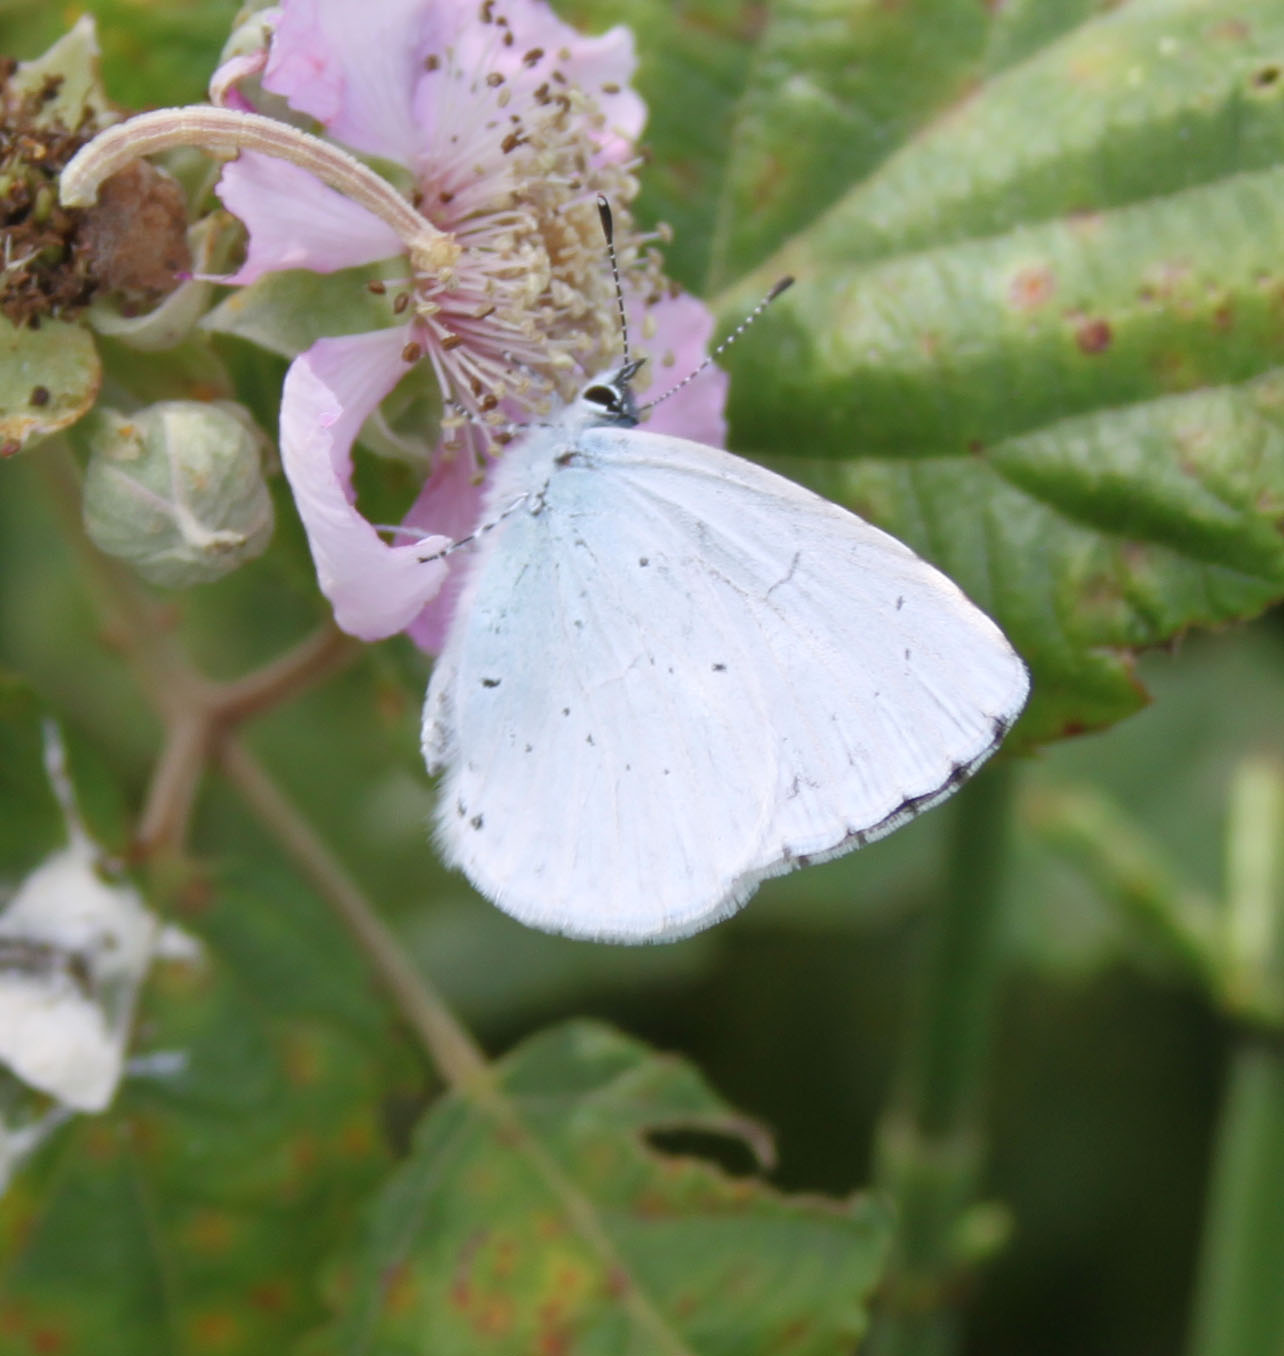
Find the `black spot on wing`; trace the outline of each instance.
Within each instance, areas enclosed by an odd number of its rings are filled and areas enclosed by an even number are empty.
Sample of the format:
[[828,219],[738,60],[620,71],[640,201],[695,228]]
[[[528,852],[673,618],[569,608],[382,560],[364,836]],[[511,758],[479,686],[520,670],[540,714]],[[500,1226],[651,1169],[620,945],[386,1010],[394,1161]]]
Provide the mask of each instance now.
[[489,678],[485,677],[481,679],[481,687],[489,689],[497,688],[500,684],[502,680],[498,678]]
[[481,830],[484,823],[484,819],[482,814],[477,814],[472,817],[469,822],[471,826],[474,830]]

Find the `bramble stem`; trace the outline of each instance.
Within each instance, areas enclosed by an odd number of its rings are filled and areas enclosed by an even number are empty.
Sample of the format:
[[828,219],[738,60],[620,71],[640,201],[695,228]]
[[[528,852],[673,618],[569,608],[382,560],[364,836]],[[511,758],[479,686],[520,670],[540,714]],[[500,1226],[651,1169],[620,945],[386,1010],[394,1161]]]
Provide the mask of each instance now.
[[928,940],[923,989],[903,1054],[898,1094],[879,1128],[875,1181],[892,1195],[900,1213],[884,1312],[875,1329],[869,1349],[881,1356],[941,1356],[957,1347],[957,1322],[950,1293],[960,1274],[980,1250],[964,1246],[983,1146],[979,1105],[986,1082],[999,971],[1003,889],[1014,776],[1010,761],[988,767],[957,799],[946,888]]
[[215,154],[233,154],[248,149],[299,165],[385,222],[405,244],[416,272],[436,277],[452,267],[461,252],[455,240],[428,221],[386,180],[340,147],[276,119],[240,110],[200,105],[145,112],[104,130],[78,151],[60,174],[60,197],[66,207],[87,207],[95,201],[101,183],[139,158],[182,146],[194,146]]
[[478,1046],[407,957],[404,947],[377,914],[339,860],[238,739],[226,740],[218,756],[223,772],[316,890],[334,907],[367,956],[399,1012],[420,1038],[444,1079],[465,1094],[490,1080],[489,1068]]

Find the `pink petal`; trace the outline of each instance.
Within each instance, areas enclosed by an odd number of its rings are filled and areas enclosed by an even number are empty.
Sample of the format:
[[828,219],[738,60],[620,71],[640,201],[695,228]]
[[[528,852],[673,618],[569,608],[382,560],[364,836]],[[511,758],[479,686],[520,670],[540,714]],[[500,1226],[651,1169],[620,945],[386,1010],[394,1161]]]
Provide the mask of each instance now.
[[261,50],[229,58],[218,67],[211,78],[208,91],[210,102],[218,106],[232,107],[246,111],[253,111],[253,106],[237,87],[240,81],[251,78],[263,70],[266,60],[266,50]]
[[247,257],[235,274],[219,279],[225,283],[246,284],[273,270],[304,268],[323,273],[396,256],[402,252],[402,243],[394,231],[378,218],[296,165],[258,153],[245,152],[224,168],[216,189],[221,200],[249,229]]
[[[317,118],[332,136],[359,151],[409,165],[420,136],[412,117],[413,92],[429,48],[425,34],[434,5],[424,0],[284,0],[272,41],[263,87],[286,98],[295,109]],[[468,0],[467,13],[475,14],[475,5]]]
[[[494,103],[506,127],[508,114],[535,105],[535,90],[550,83],[554,70],[595,98],[607,121],[597,139],[611,159],[623,159],[635,153],[629,143],[639,135],[646,120],[646,103],[628,86],[637,65],[632,32],[622,24],[597,37],[586,37],[557,17],[543,0],[504,0],[493,9],[509,22],[507,28],[480,22],[479,5],[436,6],[427,52],[442,54],[449,48],[455,70],[472,74],[474,88],[468,93],[443,86],[442,68],[420,74],[414,101],[415,120],[420,130],[417,169],[429,176],[449,157],[460,133],[450,102],[466,98],[480,101],[476,116],[483,117],[482,108]],[[498,93],[482,82],[491,74],[502,75],[507,106],[498,104]],[[475,138],[479,130],[474,122],[465,133]],[[543,55],[528,62],[537,50]],[[502,40],[511,33],[511,44]]]
[[411,333],[407,327],[319,341],[292,363],[284,382],[281,412],[281,457],[309,542],[322,591],[331,602],[338,626],[365,641],[384,638],[407,627],[446,582],[445,561],[423,561],[423,557],[449,544],[448,537],[432,537],[407,545],[387,545],[353,505],[351,446],[362,424],[408,369],[400,354]]
[[[633,298],[628,299],[627,311],[636,354],[649,358],[642,377],[650,377],[646,390],[638,392],[640,405],[657,399],[684,378],[694,372],[707,355],[714,331],[713,314],[697,299],[685,293],[665,298],[644,312]],[[716,446],[725,446],[727,428],[724,413],[730,378],[714,364],[644,417],[646,429]],[[644,324],[654,333],[644,338]]]
[[606,118],[606,126],[601,139],[612,160],[624,160],[636,154],[634,143],[641,134],[647,118],[646,103],[629,85],[637,66],[633,34],[628,27],[620,25],[597,37],[585,37],[568,28],[561,45],[570,54],[569,59],[559,60],[558,66],[572,83],[594,98]]
[[[439,448],[435,469],[403,521],[404,525],[425,533],[441,534],[456,541],[470,533],[478,523],[485,485],[474,470],[472,456],[455,455],[448,460]],[[407,629],[410,638],[430,655],[439,653],[462,588],[467,557],[462,551],[446,558],[447,578],[440,590]]]

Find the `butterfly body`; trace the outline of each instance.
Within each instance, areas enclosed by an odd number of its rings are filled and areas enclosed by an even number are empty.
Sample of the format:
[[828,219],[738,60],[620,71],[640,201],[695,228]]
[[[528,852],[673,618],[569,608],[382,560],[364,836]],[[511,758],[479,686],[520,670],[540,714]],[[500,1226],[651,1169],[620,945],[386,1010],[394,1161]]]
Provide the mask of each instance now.
[[864,845],[948,795],[996,748],[1026,700],[1029,676],[998,628],[949,581],[901,543],[828,500],[721,449],[637,430],[627,368],[591,383],[554,424],[533,431],[505,453],[492,479],[458,606],[429,685],[423,744],[430,770],[441,772],[436,832],[444,855],[502,908],[529,924],[569,935],[617,941],[664,940],[688,935],[735,911],[763,878]]

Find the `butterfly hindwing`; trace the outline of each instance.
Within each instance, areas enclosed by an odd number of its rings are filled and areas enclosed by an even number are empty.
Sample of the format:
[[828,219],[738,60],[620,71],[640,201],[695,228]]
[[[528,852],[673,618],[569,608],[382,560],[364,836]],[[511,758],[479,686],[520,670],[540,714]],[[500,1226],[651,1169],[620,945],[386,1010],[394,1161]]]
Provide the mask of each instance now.
[[[1029,683],[1024,667],[995,625],[950,582],[893,538],[782,477],[716,449],[640,431],[591,427],[542,484],[520,485],[530,500],[484,538],[429,690],[424,741],[431,762],[444,769],[437,829],[446,855],[505,910],[536,926],[580,936],[640,941],[685,935],[732,911],[766,875],[858,846],[947,795],[997,744],[1024,702]],[[514,460],[496,500],[511,494],[523,471]]]

